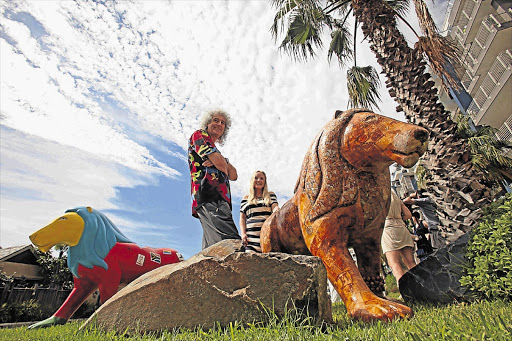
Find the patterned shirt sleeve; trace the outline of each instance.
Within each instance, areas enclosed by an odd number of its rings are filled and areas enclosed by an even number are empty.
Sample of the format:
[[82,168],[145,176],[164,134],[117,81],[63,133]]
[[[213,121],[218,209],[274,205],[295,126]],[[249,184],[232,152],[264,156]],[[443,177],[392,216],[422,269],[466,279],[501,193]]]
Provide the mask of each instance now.
[[195,152],[204,160],[205,160],[207,156],[213,153],[218,151],[210,137],[207,133],[201,130],[197,130],[192,136],[191,139],[191,143]]

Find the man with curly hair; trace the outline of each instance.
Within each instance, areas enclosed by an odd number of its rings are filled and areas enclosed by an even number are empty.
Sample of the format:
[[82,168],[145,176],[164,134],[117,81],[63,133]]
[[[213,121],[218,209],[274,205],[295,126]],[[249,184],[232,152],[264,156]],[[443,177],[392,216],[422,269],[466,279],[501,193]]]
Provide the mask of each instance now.
[[191,175],[192,215],[200,220],[203,230],[202,248],[204,249],[224,239],[241,239],[236,226],[233,220],[229,180],[235,181],[238,177],[236,169],[220,152],[216,147],[216,143],[222,144],[225,140],[231,124],[231,120],[228,114],[222,110],[212,110],[203,115],[200,129],[194,132],[189,140],[188,159]]

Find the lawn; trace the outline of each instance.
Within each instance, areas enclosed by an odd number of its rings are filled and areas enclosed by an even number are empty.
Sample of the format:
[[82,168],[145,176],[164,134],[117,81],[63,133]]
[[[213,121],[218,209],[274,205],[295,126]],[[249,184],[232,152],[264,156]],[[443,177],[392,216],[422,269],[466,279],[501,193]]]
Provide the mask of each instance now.
[[123,341],[134,340],[270,340],[408,340],[512,340],[512,303],[508,301],[496,300],[492,301],[482,301],[470,304],[456,304],[439,306],[431,305],[414,305],[415,315],[412,319],[383,323],[367,324],[350,320],[347,316],[343,304],[333,304],[334,325],[316,325],[305,319],[300,319],[291,315],[282,319],[271,317],[267,323],[244,325],[235,324],[227,328],[217,328],[209,331],[195,330],[183,330],[165,331],[160,334],[145,335],[137,334],[127,335],[121,331],[107,333],[94,328],[79,330],[81,322],[71,322],[66,325],[37,330],[29,330],[25,327],[0,330],[0,340],[115,340]]

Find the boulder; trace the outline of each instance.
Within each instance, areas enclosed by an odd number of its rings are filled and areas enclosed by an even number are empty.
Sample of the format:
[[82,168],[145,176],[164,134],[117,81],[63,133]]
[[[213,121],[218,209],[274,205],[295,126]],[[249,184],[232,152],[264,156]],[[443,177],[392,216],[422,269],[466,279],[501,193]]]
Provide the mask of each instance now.
[[400,293],[406,302],[417,301],[437,303],[450,303],[456,301],[472,301],[472,296],[467,287],[461,285],[459,281],[462,275],[462,267],[466,261],[465,254],[465,249],[469,239],[469,233],[466,233],[452,243],[430,255],[400,278],[399,283]]
[[327,275],[323,264],[318,257],[277,253],[262,254],[237,252],[241,246],[240,240],[224,240],[202,251],[184,262],[164,266],[147,273],[136,279],[106,302],[84,324],[82,328],[92,323],[104,330],[155,332],[181,327],[192,329],[198,327],[209,329],[218,324],[223,327],[227,326],[232,322],[250,323],[264,320],[269,317],[261,305],[273,310],[280,317],[295,306],[319,321],[332,322],[331,305],[327,292]]

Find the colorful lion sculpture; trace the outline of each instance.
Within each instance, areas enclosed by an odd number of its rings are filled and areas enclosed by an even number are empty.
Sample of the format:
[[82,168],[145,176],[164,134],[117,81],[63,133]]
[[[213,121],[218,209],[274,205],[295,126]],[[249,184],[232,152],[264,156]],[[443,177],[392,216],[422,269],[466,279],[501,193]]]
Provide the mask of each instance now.
[[56,219],[52,223],[32,234],[29,238],[42,252],[46,252],[57,244],[69,245],[67,262],[70,270],[74,277],[74,287],[66,300],[54,315],[29,327],[36,328],[60,324],[65,324],[72,315],[95,290],[99,289],[102,304],[116,293],[121,283],[128,283],[145,273],[164,265],[180,262],[183,258],[180,253],[172,249],[155,249],[147,247],[141,248],[130,240],[102,213],[89,207],[78,207],[66,211],[64,215]]

